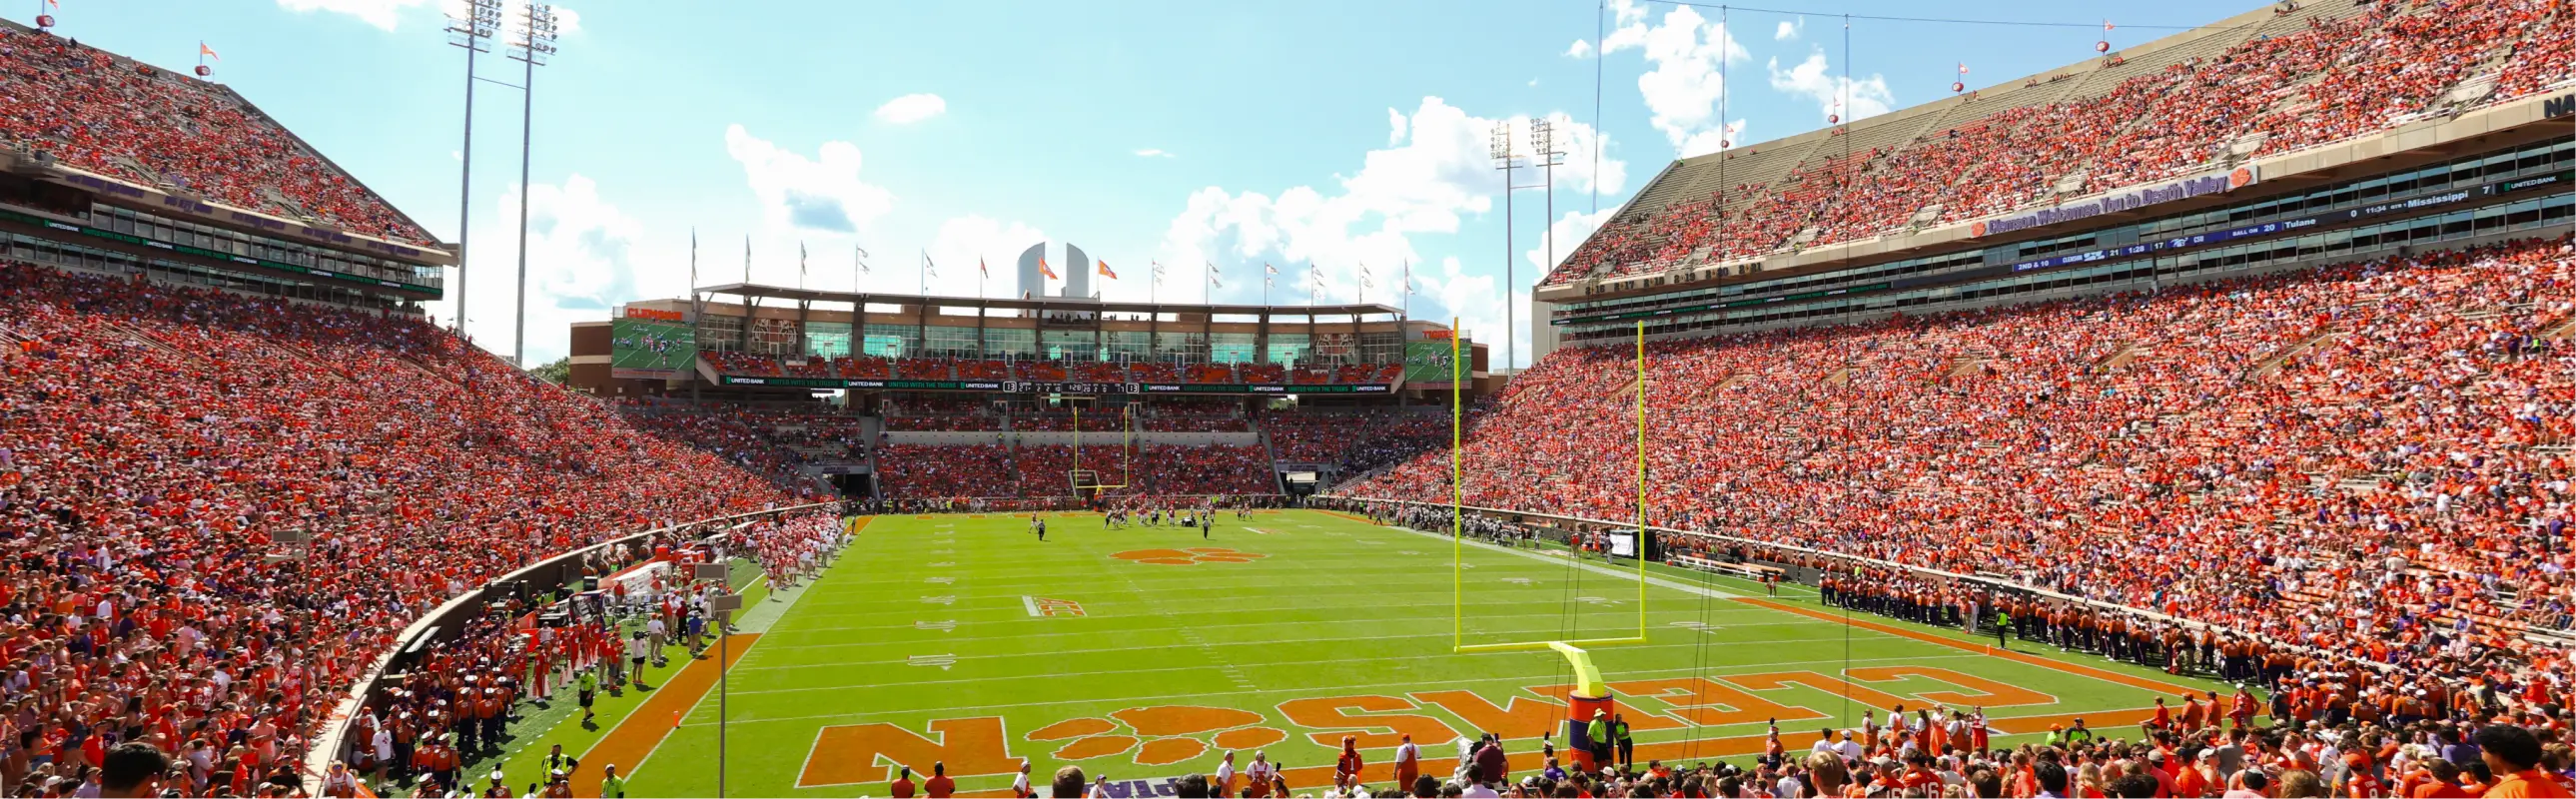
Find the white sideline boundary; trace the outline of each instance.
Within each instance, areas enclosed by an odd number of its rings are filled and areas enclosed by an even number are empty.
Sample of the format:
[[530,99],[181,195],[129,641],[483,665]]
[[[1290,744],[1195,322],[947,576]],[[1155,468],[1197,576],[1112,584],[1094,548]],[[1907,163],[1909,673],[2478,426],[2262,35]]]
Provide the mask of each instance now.
[[[1643,578],[1651,585],[1709,597],[1733,599],[1750,598],[1748,595],[1647,575]],[[1466,545],[1519,556],[1552,564],[1562,564],[1568,561],[1563,557],[1554,557],[1524,550],[1505,547],[1481,541],[1463,540]],[[1587,562],[1575,562],[1578,567],[1603,575],[1624,578],[1635,578],[1639,576],[1636,572],[1616,569]],[[1376,525],[1383,529],[1403,532],[1443,541],[1451,540],[1450,536],[1400,527]]]

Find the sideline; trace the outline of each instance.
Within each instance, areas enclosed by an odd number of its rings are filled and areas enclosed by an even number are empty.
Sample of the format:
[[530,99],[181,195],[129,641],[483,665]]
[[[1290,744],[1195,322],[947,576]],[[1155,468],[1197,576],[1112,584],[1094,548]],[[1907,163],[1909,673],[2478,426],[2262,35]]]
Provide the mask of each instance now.
[[763,636],[759,632],[729,635],[724,645],[728,656],[722,666],[712,665],[713,661],[694,661],[653,690],[649,698],[596,744],[579,757],[590,779],[576,779],[573,786],[576,797],[598,797],[597,776],[606,764],[619,764],[622,774],[631,779],[676,726],[665,720],[690,711],[715,687],[720,672],[740,661]]
[[[1752,606],[1850,626],[2051,669],[2060,672],[2172,695],[2207,693],[2208,687],[2195,688],[2125,673],[1973,642],[1860,618],[1791,605],[1767,599],[1681,583],[1650,575],[1646,579],[1653,585],[1729,599]],[[1560,559],[1472,540],[1465,544],[1551,562],[1564,562]],[[1585,562],[1578,565],[1595,572],[1617,577],[1634,577],[1635,573],[1617,570]],[[1385,529],[1402,531],[1439,539],[1448,536],[1405,528],[1377,525]],[[1321,511],[1325,514],[1375,525],[1366,519],[1334,511]]]
[[2134,675],[1977,643],[1868,620],[1788,605],[1758,598],[1744,597],[1737,601],[1818,619],[1846,624],[1860,628],[2042,667],[2057,671],[2138,688],[2172,694],[2205,694],[2210,688],[2193,688]]
[[[1749,596],[1711,587],[1677,581],[1648,574],[1644,579],[1651,585],[1703,596],[1743,600]],[[1508,553],[1554,565],[1563,565],[1569,563],[1565,556],[1554,556],[1472,540],[1464,540],[1466,545],[1503,553]],[[1450,536],[1398,527],[1379,525],[1363,518],[1332,511],[1321,511],[1322,513],[1390,530],[1403,532],[1444,541],[1450,541]],[[1616,569],[1584,561],[1574,561],[1573,564],[1592,572],[1612,577],[1634,579],[1640,575],[1637,571]]]

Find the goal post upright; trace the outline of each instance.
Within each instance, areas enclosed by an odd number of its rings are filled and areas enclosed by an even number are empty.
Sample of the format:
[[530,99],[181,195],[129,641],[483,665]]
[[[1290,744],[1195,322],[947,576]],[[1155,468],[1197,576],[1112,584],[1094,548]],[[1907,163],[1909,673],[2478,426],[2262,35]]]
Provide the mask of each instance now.
[[1462,430],[1463,411],[1460,399],[1461,366],[1460,343],[1457,334],[1459,319],[1453,316],[1450,332],[1452,352],[1451,396],[1452,404],[1452,439],[1451,443],[1453,547],[1453,650],[1466,651],[1463,642],[1463,525]]
[[[1100,490],[1129,488],[1132,481],[1132,440],[1133,434],[1132,403],[1121,406],[1121,467],[1122,471],[1121,482],[1117,484],[1105,484],[1098,482],[1096,474],[1093,483],[1088,486],[1075,485],[1077,492],[1084,487],[1091,488],[1096,496]],[[1077,474],[1084,471],[1081,467],[1081,442],[1080,403],[1070,403],[1073,422],[1073,439],[1071,471]]]
[[[1462,447],[1463,407],[1460,392],[1462,362],[1460,345],[1453,333],[1451,389],[1452,409],[1451,467],[1452,471],[1453,604],[1453,651],[1459,654],[1514,651],[1556,651],[1576,661],[1579,670],[1592,667],[1581,647],[1648,643],[1647,498],[1645,329],[1641,320],[1636,327],[1634,372],[1635,376],[1636,526],[1632,555],[1637,559],[1638,627],[1634,636],[1567,640],[1522,641],[1468,645],[1463,642],[1463,468]],[[1582,554],[1569,543],[1567,556],[1580,561]]]
[[1638,573],[1637,577],[1639,618],[1638,639],[1644,639],[1647,628],[1647,506],[1646,421],[1645,325],[1642,319],[1636,323],[1636,383],[1637,519],[1634,556],[1638,559]]

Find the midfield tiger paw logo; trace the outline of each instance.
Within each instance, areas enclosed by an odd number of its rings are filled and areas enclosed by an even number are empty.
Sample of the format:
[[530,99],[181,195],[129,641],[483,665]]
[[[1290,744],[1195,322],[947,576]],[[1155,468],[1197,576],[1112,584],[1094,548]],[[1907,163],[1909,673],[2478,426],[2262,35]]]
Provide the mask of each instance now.
[[1184,549],[1155,549],[1137,550],[1115,553],[1113,557],[1140,563],[1160,565],[1195,565],[1205,563],[1242,563],[1267,557],[1266,554],[1245,552],[1219,547],[1203,547]]
[[1110,713],[1108,718],[1074,718],[1026,734],[1027,740],[1045,742],[1068,741],[1051,754],[1059,761],[1083,761],[1132,753],[1131,761],[1139,765],[1158,766],[1180,763],[1203,755],[1212,750],[1252,750],[1286,741],[1288,734],[1278,729],[1256,725],[1265,719],[1261,714],[1235,709],[1198,706],[1163,706],[1123,709]]

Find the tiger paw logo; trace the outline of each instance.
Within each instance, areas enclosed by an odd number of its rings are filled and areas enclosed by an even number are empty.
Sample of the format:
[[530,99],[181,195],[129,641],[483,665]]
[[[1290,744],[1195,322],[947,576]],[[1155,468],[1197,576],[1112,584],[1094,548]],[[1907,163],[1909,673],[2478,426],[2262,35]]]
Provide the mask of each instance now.
[[1207,563],[1242,563],[1267,557],[1267,554],[1244,552],[1218,547],[1203,547],[1184,549],[1156,549],[1138,550],[1115,553],[1112,557],[1145,564],[1186,566]]
[[1256,725],[1264,719],[1260,714],[1236,709],[1198,706],[1162,706],[1116,710],[1106,718],[1074,718],[1026,734],[1027,740],[1043,742],[1067,741],[1051,754],[1056,760],[1072,762],[1132,754],[1131,761],[1137,765],[1158,766],[1180,763],[1203,755],[1211,750],[1251,750],[1280,743],[1288,738],[1286,731]]

